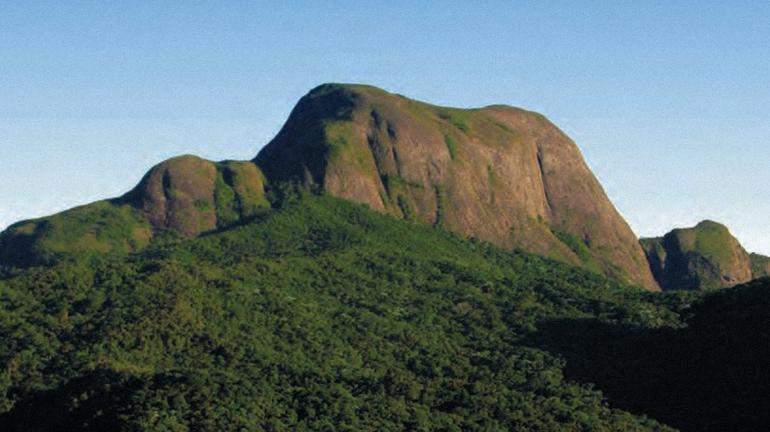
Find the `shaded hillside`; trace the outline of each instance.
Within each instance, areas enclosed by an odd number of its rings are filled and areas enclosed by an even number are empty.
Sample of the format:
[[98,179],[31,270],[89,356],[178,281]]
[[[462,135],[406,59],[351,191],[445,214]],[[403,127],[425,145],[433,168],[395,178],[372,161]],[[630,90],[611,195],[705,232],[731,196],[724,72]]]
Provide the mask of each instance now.
[[563,379],[563,360],[524,342],[543,320],[594,318],[608,324],[650,328],[679,324],[678,311],[688,303],[688,296],[645,292],[563,264],[530,255],[508,253],[490,245],[462,239],[436,229],[383,216],[359,205],[328,197],[284,198],[280,209],[265,213],[251,223],[194,238],[170,240],[128,257],[93,257],[25,271],[0,283],[0,407],[0,430],[7,431],[207,431],[270,430],[440,431],[569,430],[651,431],[670,430],[653,420],[616,409],[588,385]]
[[677,289],[689,290],[722,288],[736,285],[767,274],[768,261],[758,255],[751,257],[724,225],[711,221],[703,221],[693,228],[675,229],[663,237],[642,239],[641,243],[645,249],[653,275],[664,290]]
[[604,323],[594,319],[557,320],[542,324],[534,341],[537,346],[562,355],[566,361],[565,373],[567,378],[583,382],[594,382],[615,406],[636,413],[642,413],[685,431],[701,432],[744,431],[749,432],[767,430],[770,424],[770,374],[766,368],[770,352],[770,279],[763,279],[738,287],[716,291],[695,304],[687,311],[686,328],[641,329],[628,326]]
[[261,151],[255,160],[271,181],[295,181],[303,183],[309,189],[367,204],[373,209],[401,218],[435,225],[456,233],[492,242],[504,248],[518,248],[577,265],[652,289],[657,288],[636,237],[609,201],[601,187],[586,165],[576,145],[542,115],[507,106],[491,106],[479,109],[457,109],[430,105],[367,86],[327,84],[316,88],[300,100],[277,137]]
[[191,236],[231,225],[254,216],[269,207],[264,190],[264,177],[253,163],[231,161],[216,163],[193,156],[183,156],[170,159],[152,168],[134,189],[122,197],[78,207],[52,216],[14,224],[0,235],[0,265],[27,266],[53,263],[63,256],[84,253],[109,253],[124,254],[147,247],[153,238],[160,234]]

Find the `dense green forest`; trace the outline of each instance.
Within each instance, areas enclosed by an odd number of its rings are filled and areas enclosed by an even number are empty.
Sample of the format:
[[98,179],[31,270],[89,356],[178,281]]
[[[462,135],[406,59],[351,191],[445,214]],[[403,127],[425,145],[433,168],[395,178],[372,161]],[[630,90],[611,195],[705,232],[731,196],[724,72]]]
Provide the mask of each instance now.
[[715,293],[652,293],[534,255],[506,251],[425,226],[389,218],[352,203],[326,197],[288,198],[248,223],[191,239],[163,235],[136,254],[65,256],[52,266],[24,269],[4,268],[0,287],[0,431],[401,431],[524,431],[565,430],[569,431],[756,430],[757,425],[770,424],[766,362],[770,357],[770,283],[763,281]]

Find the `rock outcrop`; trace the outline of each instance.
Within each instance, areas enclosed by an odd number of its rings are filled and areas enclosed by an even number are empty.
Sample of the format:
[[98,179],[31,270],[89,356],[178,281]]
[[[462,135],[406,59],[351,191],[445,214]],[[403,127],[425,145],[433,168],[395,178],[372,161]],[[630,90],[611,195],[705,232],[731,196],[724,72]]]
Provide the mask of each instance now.
[[652,272],[662,289],[667,290],[679,289],[690,290],[712,289],[728,287],[747,282],[767,272],[769,262],[759,255],[750,256],[735,237],[731,235],[727,227],[716,222],[706,220],[691,228],[673,230],[662,237],[642,239],[641,243],[645,249]]
[[490,106],[478,109],[458,109],[435,106],[416,101],[369,86],[328,84],[318,87],[302,98],[277,136],[260,152],[255,161],[272,182],[291,181],[301,183],[308,189],[363,203],[378,211],[401,218],[435,225],[456,233],[492,242],[504,248],[517,248],[588,268],[651,289],[657,289],[637,238],[612,204],[584,161],[576,145],[561,131],[541,115],[509,106]]
[[172,229],[186,236],[192,236],[224,226],[252,216],[262,209],[270,206],[264,195],[265,180],[261,172],[253,163],[240,161],[230,161],[216,163],[189,155],[170,159],[152,168],[144,177],[136,188],[119,200],[131,204],[145,215],[155,230]]

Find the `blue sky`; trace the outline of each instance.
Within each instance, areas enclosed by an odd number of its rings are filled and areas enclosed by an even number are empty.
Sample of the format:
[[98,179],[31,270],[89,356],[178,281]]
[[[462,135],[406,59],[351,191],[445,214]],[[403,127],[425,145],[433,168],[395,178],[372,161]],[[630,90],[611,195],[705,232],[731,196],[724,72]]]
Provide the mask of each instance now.
[[770,174],[770,3],[729,1],[497,2],[290,2],[36,2],[0,1],[0,226],[122,193],[132,187],[151,165],[176,154],[193,153],[212,159],[251,158],[278,130],[298,98],[321,82],[364,82],[430,102],[466,107],[505,103],[543,112],[578,143],[609,195],[639,235],[654,235],[707,218],[725,222],[749,250],[770,254],[770,197],[766,191]]

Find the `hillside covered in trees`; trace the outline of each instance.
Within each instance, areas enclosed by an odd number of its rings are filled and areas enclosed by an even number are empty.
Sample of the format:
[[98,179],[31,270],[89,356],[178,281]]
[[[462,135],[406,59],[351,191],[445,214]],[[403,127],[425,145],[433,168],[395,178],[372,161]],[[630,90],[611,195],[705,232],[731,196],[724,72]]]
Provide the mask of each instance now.
[[686,292],[654,293],[627,286],[595,273],[522,252],[510,252],[422,224],[397,220],[350,202],[329,197],[287,193],[274,200],[274,209],[261,212],[239,225],[193,238],[172,235],[160,236],[139,252],[126,254],[72,253],[47,266],[2,269],[0,300],[0,429],[7,431],[214,431],[237,430],[357,431],[654,430],[752,430],[768,421],[768,372],[761,367],[770,356],[769,287],[766,280],[712,294]]

